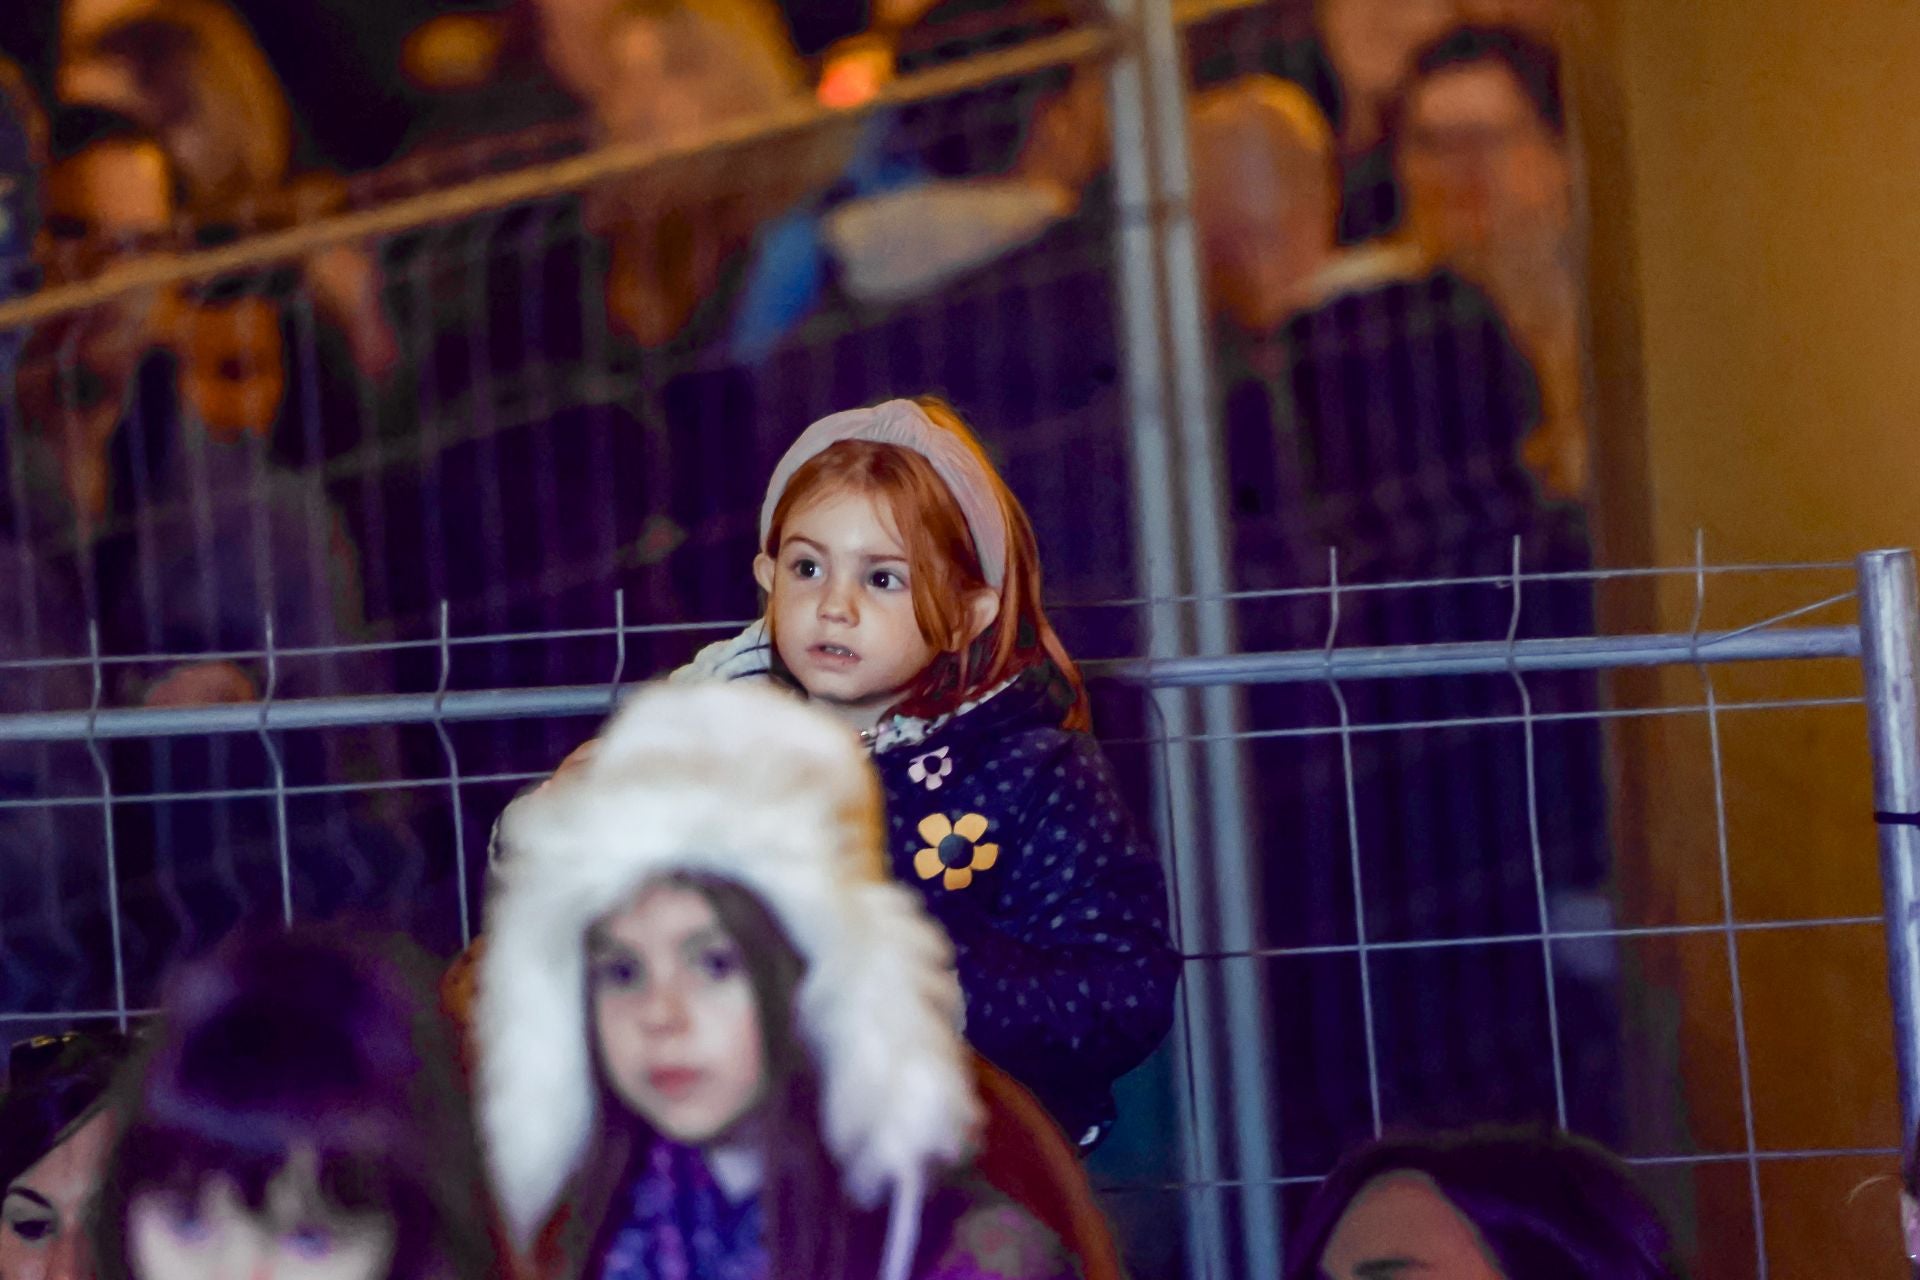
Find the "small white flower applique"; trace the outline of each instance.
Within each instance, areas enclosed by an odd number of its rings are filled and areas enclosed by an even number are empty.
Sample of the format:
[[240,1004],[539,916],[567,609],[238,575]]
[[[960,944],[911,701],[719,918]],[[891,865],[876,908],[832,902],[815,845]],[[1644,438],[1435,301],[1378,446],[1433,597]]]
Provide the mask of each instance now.
[[944,747],[911,759],[907,772],[910,780],[923,786],[930,792],[941,788],[946,778],[951,775],[953,767],[948,748]]

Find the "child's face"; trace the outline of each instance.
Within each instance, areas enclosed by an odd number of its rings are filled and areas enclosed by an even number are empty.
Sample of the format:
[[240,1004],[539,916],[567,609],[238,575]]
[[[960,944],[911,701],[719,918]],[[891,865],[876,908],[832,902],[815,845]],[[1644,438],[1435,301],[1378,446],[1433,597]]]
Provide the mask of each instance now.
[[756,560],[756,577],[770,596],[769,611],[781,661],[813,699],[832,704],[868,728],[891,706],[936,657],[915,616],[907,555],[890,520],[871,497],[857,492],[825,495],[796,509],[787,520],[776,561],[763,555]]
[[312,1153],[298,1154],[269,1184],[262,1212],[251,1210],[232,1183],[216,1177],[203,1185],[196,1200],[160,1189],[134,1194],[128,1211],[128,1246],[137,1280],[225,1280],[229,1277],[250,1277],[259,1280],[376,1280],[386,1274],[394,1248],[393,1223],[380,1215],[347,1215],[326,1205],[317,1190]]
[[85,1221],[87,1203],[97,1186],[106,1148],[113,1136],[109,1115],[103,1112],[88,1120],[5,1188],[4,1226],[0,1226],[0,1275],[9,1280],[63,1280],[92,1273],[87,1254]]
[[1504,1280],[1504,1274],[1490,1257],[1474,1226],[1425,1175],[1398,1171],[1378,1177],[1359,1192],[1337,1224],[1321,1258],[1321,1273],[1336,1280],[1363,1280],[1371,1276],[1409,1272],[1448,1277],[1452,1280]]
[[757,1002],[738,947],[702,893],[666,883],[644,891],[630,906],[598,924],[589,937],[590,990],[594,1029],[602,1067],[616,1094],[656,1131],[672,1141],[699,1147],[729,1134],[762,1103],[767,1086],[765,1052]]

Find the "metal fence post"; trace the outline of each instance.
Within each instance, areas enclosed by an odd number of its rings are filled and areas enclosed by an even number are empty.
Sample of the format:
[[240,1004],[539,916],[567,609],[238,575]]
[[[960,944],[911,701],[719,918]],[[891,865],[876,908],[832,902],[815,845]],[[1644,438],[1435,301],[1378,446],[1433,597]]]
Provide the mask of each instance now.
[[1916,662],[1920,660],[1920,607],[1917,602],[1914,557],[1911,551],[1876,551],[1858,558],[1861,639],[1866,705],[1874,769],[1874,799],[1878,826],[1889,979],[1891,990],[1904,1143],[1910,1139],[1920,1115],[1920,703],[1916,694]]
[[[1195,638],[1204,654],[1234,652],[1217,448],[1206,315],[1189,206],[1191,179],[1186,142],[1185,71],[1176,16],[1169,0],[1132,0],[1130,30],[1109,79],[1116,197],[1120,205],[1119,268],[1133,430],[1137,535],[1146,596],[1154,600],[1153,656],[1176,656]],[[1186,1001],[1203,1023],[1235,1028],[1224,1046],[1188,1043],[1189,1063],[1196,1078],[1192,1173],[1223,1196],[1239,1185],[1243,1259],[1278,1259],[1282,1240],[1274,1188],[1275,1133],[1269,1103],[1273,1085],[1261,962],[1251,959],[1186,969]],[[1214,953],[1252,951],[1259,882],[1247,825],[1240,689],[1209,686],[1194,703],[1157,696],[1170,737],[1196,722],[1205,743],[1167,752],[1184,942]],[[1190,1266],[1198,1276],[1232,1265],[1218,1211],[1190,1214]],[[1224,1161],[1222,1137],[1230,1124],[1234,1138],[1231,1177]],[[1194,597],[1190,612],[1169,606],[1168,596],[1184,591]]]
[[[1145,83],[1138,36],[1141,5],[1130,0],[1115,15],[1133,28],[1108,66],[1107,82],[1116,211],[1115,266],[1127,398],[1136,566],[1145,607],[1148,655],[1153,660],[1178,659],[1190,648],[1178,599],[1183,589],[1166,371],[1159,322],[1154,212]],[[1158,840],[1167,858],[1179,913],[1175,921],[1176,939],[1184,950],[1197,949],[1206,931],[1210,896],[1202,873],[1196,754],[1187,741],[1193,733],[1192,694],[1181,689],[1153,689],[1147,693],[1168,745],[1153,756],[1156,788],[1167,800],[1155,813]],[[1177,1048],[1188,1080],[1174,1092],[1181,1127],[1184,1180],[1191,1185],[1221,1177],[1220,1118],[1215,1082],[1211,976],[1190,965],[1183,974],[1183,1017],[1176,1031]],[[1198,1278],[1212,1274],[1208,1262],[1226,1254],[1221,1215],[1189,1200],[1184,1216],[1190,1271]]]

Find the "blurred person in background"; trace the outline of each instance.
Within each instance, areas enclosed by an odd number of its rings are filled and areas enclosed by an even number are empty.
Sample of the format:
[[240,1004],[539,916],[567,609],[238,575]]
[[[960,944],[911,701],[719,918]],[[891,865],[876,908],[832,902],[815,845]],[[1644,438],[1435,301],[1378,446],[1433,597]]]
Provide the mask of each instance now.
[[1393,121],[1393,150],[1408,204],[1404,236],[1433,262],[1456,271],[1490,294],[1541,379],[1543,421],[1524,445],[1526,461],[1546,494],[1558,500],[1581,503],[1589,496],[1590,435],[1584,410],[1580,265],[1574,237],[1574,190],[1557,56],[1551,46],[1514,28],[1464,27],[1422,50]]
[[[29,507],[14,536],[27,546],[43,599],[59,594],[68,635],[41,637],[42,650],[77,659],[90,653],[86,622],[98,621],[100,653],[116,660],[103,671],[105,702],[173,707],[374,691],[386,686],[372,657],[338,650],[359,637],[361,599],[355,553],[316,473],[298,474],[273,461],[270,440],[206,416],[156,329],[172,291],[140,290],[45,323],[30,338],[18,380],[19,449],[12,489]],[[220,934],[248,905],[280,900],[280,813],[261,798],[192,799],[117,808],[129,953],[147,960],[131,969],[149,982],[179,935]],[[180,190],[169,156],[137,123],[100,108],[74,107],[55,116],[41,248],[45,274],[54,282],[109,276],[133,256],[174,245]],[[277,775],[293,786],[395,777],[390,730],[284,739],[270,762],[263,747],[213,735],[119,743],[110,751],[113,786],[122,794],[224,792],[268,787]],[[322,914],[371,899],[417,871],[386,792],[369,802],[296,808],[288,817],[285,849],[314,852],[292,875],[295,899]],[[307,657],[250,657],[269,648],[318,650]],[[366,866],[342,868],[340,848],[360,850]],[[97,793],[102,781],[90,767],[73,781]],[[226,890],[194,897],[191,886],[214,884]]]
[[98,31],[68,57],[60,73],[60,101],[109,107],[141,122],[161,142],[178,166],[186,191],[188,216],[198,218],[207,210],[232,215],[283,181],[288,174],[293,140],[293,117],[280,81],[243,22],[221,0],[168,0],[138,5]]
[[1261,74],[1195,94],[1190,109],[1191,162],[1195,180],[1193,211],[1210,301],[1234,327],[1248,334],[1270,334],[1310,299],[1316,278],[1332,264],[1337,253],[1334,232],[1339,200],[1337,161],[1332,133],[1323,114],[1304,88]]
[[235,1276],[345,1280],[490,1280],[502,1274],[471,1111],[430,981],[431,962],[409,942],[298,928],[244,933],[172,975],[159,1025],[114,1103],[118,1125],[94,1221],[94,1244],[101,1280],[220,1280]]
[[1391,154],[1385,144],[1386,114],[1412,66],[1415,54],[1456,20],[1456,0],[1317,0],[1315,14],[1319,40],[1331,77],[1330,118],[1335,121],[1343,176],[1343,198],[1340,230],[1343,243],[1358,243],[1391,229],[1399,221],[1400,211]]
[[6,1090],[0,1097],[0,1247],[0,1275],[9,1280],[92,1280],[94,1273],[88,1225],[116,1124],[105,1103],[111,1083],[129,1048],[126,1036],[111,1031],[78,1031],[19,1042],[10,1050]]
[[1317,0],[1308,25],[1290,6],[1254,6],[1205,19],[1188,30],[1188,43],[1195,84],[1203,89],[1257,71],[1298,82],[1317,102],[1331,124],[1337,142],[1342,188],[1339,242],[1359,244],[1397,231],[1406,216],[1405,177],[1390,136],[1400,99],[1421,52],[1457,25],[1512,27],[1551,47],[1565,16],[1560,0]]
[[[101,816],[81,800],[98,792],[99,778],[81,743],[18,743],[0,744],[0,882],[8,886],[0,912],[0,952],[12,962],[0,969],[0,1010],[96,1006],[108,996],[103,942],[109,933]],[[35,663],[0,673],[0,715],[71,710],[89,705],[92,681],[84,662],[88,613],[72,556],[48,555],[42,539],[63,520],[67,505],[46,438],[29,433],[16,395],[16,363],[24,334],[15,329],[0,335],[0,559],[0,662]],[[49,124],[24,74],[11,63],[0,59],[0,146],[6,157],[0,206],[3,293],[24,292],[35,284]]]
[[[616,327],[642,346],[657,346],[682,334],[699,311],[723,308],[710,322],[725,324],[724,308],[744,280],[739,274],[762,226],[833,184],[847,163],[854,134],[844,126],[815,128],[748,147],[669,161],[654,171],[612,184],[589,199],[588,220],[609,242],[608,312]],[[761,0],[680,0],[672,5],[646,6],[629,2],[616,5],[597,42],[603,56],[597,77],[579,80],[602,136],[617,141],[689,141],[730,122],[803,109],[812,102],[811,83],[775,8]]]
[[[296,126],[285,89],[245,24],[222,0],[170,0],[163,5],[147,1],[95,32],[70,55],[61,71],[61,100],[107,107],[137,121],[165,146],[181,176],[185,220],[222,240],[311,218],[339,203],[341,194],[315,173],[296,182],[290,177]],[[368,378],[385,377],[398,359],[397,342],[380,298],[380,278],[369,254],[352,246],[334,246],[315,253],[305,262],[305,275],[322,316],[345,336],[353,361]],[[196,358],[191,335],[174,335],[190,365]]]
[[1285,1280],[1364,1280],[1398,1274],[1431,1274],[1453,1280],[1679,1280],[1682,1274],[1668,1230],[1615,1157],[1592,1143],[1567,1135],[1474,1133],[1378,1140],[1349,1153],[1312,1195],[1289,1244]]
[[[1198,94],[1193,129],[1199,229],[1218,326],[1220,410],[1226,436],[1227,485],[1240,643],[1251,650],[1500,640],[1514,621],[1512,597],[1472,596],[1438,606],[1422,591],[1346,593],[1331,605],[1298,589],[1327,582],[1332,548],[1342,584],[1509,574],[1518,538],[1525,573],[1580,571],[1591,563],[1580,515],[1542,503],[1522,461],[1522,446],[1542,421],[1535,373],[1492,299],[1404,242],[1380,241],[1336,253],[1331,149],[1303,90],[1253,79]],[[1366,903],[1368,936],[1402,938],[1493,934],[1539,927],[1529,860],[1527,769],[1519,738],[1472,729],[1466,721],[1514,713],[1512,683],[1382,681],[1345,689],[1342,708],[1320,687],[1258,689],[1248,696],[1256,729],[1336,722],[1423,725],[1419,732],[1359,736],[1346,756],[1336,737],[1264,737],[1248,747],[1258,776],[1278,780],[1260,815],[1264,853],[1297,866],[1304,889],[1263,899],[1262,934],[1276,945],[1332,945],[1354,910],[1345,876],[1356,854],[1369,881],[1404,885],[1402,901]],[[1527,1119],[1551,1101],[1533,1064],[1547,1031],[1522,969],[1479,957],[1455,971],[1438,966],[1375,976],[1381,999],[1431,1010],[1504,1009],[1475,1064],[1408,1063],[1392,1086],[1424,1123]],[[1595,705],[1591,680],[1555,677],[1528,682],[1534,710],[1568,713],[1533,732],[1535,775],[1555,802],[1539,811],[1553,918],[1606,920],[1605,794],[1598,736],[1576,719]],[[1614,1039],[1609,956],[1556,956],[1569,1057],[1596,1087],[1583,1095],[1595,1108],[1593,1132],[1611,1132],[1613,1097],[1600,1087]],[[1324,1160],[1350,1137],[1351,1075],[1337,1050],[1312,1055],[1298,1082],[1317,1121],[1289,1128],[1287,1164]],[[1591,627],[1591,593],[1576,581],[1526,586],[1520,635],[1586,635]],[[1337,1009],[1287,1010],[1289,1033],[1297,1043],[1348,1045],[1359,1030]]]
[[[111,448],[128,413],[130,399],[165,398],[171,390],[152,377],[159,338],[157,322],[170,295],[167,290],[139,289],[42,324],[29,338],[20,369],[17,410],[22,426],[46,445],[57,468],[57,486],[46,487],[64,498],[72,520],[83,531],[97,527],[108,515],[112,482]],[[113,274],[122,263],[175,245],[181,189],[175,169],[160,142],[131,119],[103,109],[77,108],[57,112],[50,133],[50,157],[44,185],[39,254],[44,279],[53,286]]]

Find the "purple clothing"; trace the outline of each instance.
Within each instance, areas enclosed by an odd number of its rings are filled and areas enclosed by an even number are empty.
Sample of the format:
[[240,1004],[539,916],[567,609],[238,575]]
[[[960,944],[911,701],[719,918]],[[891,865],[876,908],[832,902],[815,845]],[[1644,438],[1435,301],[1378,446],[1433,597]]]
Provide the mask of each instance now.
[[[759,1200],[730,1203],[696,1149],[657,1141],[624,1199],[627,1221],[614,1229],[595,1275],[598,1280],[763,1280],[769,1273]],[[913,1280],[1071,1280],[1078,1271],[1056,1237],[1028,1213],[976,1178],[959,1178],[940,1185],[925,1205]]]
[[635,1180],[628,1206],[629,1221],[612,1235],[600,1272],[601,1280],[764,1280],[768,1272],[758,1197],[736,1204],[728,1200],[697,1150],[663,1141],[652,1146],[640,1176]]

